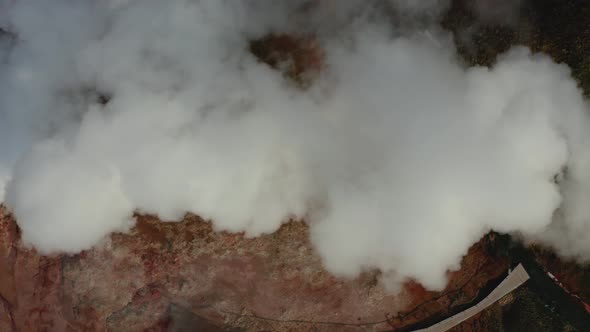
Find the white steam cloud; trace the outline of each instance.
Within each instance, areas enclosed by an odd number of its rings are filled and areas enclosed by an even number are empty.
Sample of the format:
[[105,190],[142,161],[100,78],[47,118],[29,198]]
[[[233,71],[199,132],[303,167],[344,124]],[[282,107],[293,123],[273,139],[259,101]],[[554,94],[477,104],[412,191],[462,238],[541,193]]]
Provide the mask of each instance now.
[[[397,32],[375,6],[364,1],[320,1],[312,12],[304,12],[305,2],[160,0],[94,1],[89,0],[1,1],[0,25],[14,34],[0,44],[0,185],[5,188],[3,200],[17,218],[24,241],[44,253],[74,252],[89,248],[113,231],[124,231],[133,225],[132,212],[152,213],[172,222],[191,212],[212,220],[215,230],[244,231],[251,236],[272,232],[291,218],[302,218],[310,223],[312,242],[331,272],[352,277],[364,269],[379,268],[395,282],[414,277],[428,288],[444,287],[446,270],[456,268],[467,248],[489,230],[516,232],[556,247],[561,254],[590,258],[590,168],[588,108],[567,67],[553,63],[548,57],[517,47],[501,57],[493,68],[463,68],[446,33],[410,34]],[[314,33],[325,54],[325,69],[308,90],[302,90],[248,52],[248,41],[273,32]],[[418,10],[403,1],[391,2],[399,10]],[[105,106],[97,101],[97,92],[110,97]],[[445,2],[430,1],[435,7]]]

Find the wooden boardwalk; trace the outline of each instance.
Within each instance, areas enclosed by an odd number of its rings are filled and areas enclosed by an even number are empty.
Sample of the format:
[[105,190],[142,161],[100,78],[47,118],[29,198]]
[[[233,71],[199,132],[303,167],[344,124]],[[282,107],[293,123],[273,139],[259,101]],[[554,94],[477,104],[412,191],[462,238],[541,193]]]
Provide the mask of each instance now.
[[482,311],[496,302],[507,294],[517,288],[529,279],[529,275],[521,264],[519,264],[490,294],[477,304],[457,314],[429,327],[424,329],[415,330],[414,332],[444,332],[456,326]]

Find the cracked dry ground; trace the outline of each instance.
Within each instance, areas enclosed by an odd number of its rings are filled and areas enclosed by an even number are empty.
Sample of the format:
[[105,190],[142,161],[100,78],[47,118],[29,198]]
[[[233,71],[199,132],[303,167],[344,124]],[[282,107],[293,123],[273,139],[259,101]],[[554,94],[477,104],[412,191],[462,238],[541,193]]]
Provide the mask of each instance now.
[[151,217],[139,216],[137,225],[130,234],[113,234],[106,246],[77,254],[46,257],[22,246],[14,219],[3,208],[0,226],[0,331],[269,331],[380,331],[409,325],[437,313],[443,313],[451,306],[470,301],[487,282],[502,275],[507,267],[507,260],[486,255],[484,241],[473,246],[463,262],[461,270],[450,274],[450,284],[442,293],[428,292],[415,283],[408,282],[399,295],[388,295],[376,281],[376,273],[367,273],[354,280],[341,280],[327,273],[308,242],[307,225],[291,221],[274,234],[251,239],[235,234],[213,233],[210,224],[191,216],[178,223],[163,223]]

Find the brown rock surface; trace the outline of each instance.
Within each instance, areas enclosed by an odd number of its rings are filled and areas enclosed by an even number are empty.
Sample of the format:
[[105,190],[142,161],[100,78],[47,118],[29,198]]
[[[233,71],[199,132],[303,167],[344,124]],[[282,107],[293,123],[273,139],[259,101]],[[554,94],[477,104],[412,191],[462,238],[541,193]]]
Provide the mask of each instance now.
[[273,234],[251,239],[235,234],[213,232],[209,224],[192,215],[177,223],[164,223],[148,216],[138,216],[137,224],[130,234],[113,234],[106,245],[74,255],[42,256],[20,244],[18,229],[12,217],[2,208],[0,243],[1,285],[0,327],[2,331],[151,331],[217,330],[228,329],[258,331],[379,331],[408,325],[435,314],[443,314],[452,306],[470,301],[486,283],[504,273],[507,262],[486,256],[483,241],[473,247],[465,258],[461,270],[449,274],[450,284],[444,292],[428,292],[415,282],[408,282],[399,295],[388,294],[377,281],[377,272],[368,272],[353,280],[340,279],[331,275],[322,268],[320,260],[308,242],[307,226],[300,222],[290,222]]

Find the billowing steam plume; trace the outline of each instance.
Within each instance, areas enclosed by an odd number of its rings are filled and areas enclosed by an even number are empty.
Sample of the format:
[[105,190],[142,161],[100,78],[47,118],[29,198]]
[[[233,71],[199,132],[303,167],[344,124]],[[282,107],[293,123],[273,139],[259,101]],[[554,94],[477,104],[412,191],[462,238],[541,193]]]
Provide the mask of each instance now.
[[[460,64],[449,35],[435,28],[413,30],[395,24],[395,17],[414,17],[422,23],[431,21],[446,3],[439,1],[319,1],[77,0],[17,1],[0,0],[0,59],[0,175],[4,202],[17,218],[24,241],[44,253],[79,251],[93,246],[110,233],[129,229],[134,211],[156,214],[167,222],[177,220],[189,211],[212,221],[215,229],[256,235],[272,232],[289,219],[304,219],[310,224],[312,241],[328,269],[337,275],[354,276],[364,269],[379,268],[395,283],[413,277],[431,289],[445,286],[445,271],[456,268],[467,248],[490,229],[513,233],[554,246],[561,254],[590,258],[590,125],[587,106],[567,67],[553,63],[548,57],[517,47],[502,56],[492,68],[466,68]],[[305,88],[259,60],[252,54],[250,41],[281,33],[313,38],[321,51],[321,69]]]

